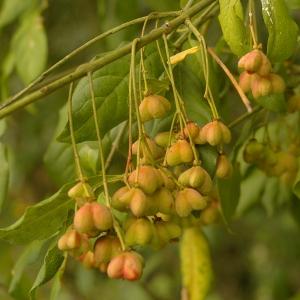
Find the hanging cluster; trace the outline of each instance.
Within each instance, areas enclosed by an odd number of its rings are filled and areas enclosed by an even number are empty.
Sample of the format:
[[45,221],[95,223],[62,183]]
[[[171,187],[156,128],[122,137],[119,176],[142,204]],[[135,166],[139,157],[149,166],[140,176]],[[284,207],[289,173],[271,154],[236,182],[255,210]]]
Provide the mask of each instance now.
[[240,75],[239,84],[244,92],[247,93],[251,91],[253,96],[255,99],[272,94],[283,93],[285,90],[285,83],[283,79],[278,75],[272,72],[272,68],[271,63],[267,57],[261,50],[255,49],[245,55],[241,57],[238,63],[238,67],[244,71]]
[[246,144],[243,155],[245,161],[250,164],[254,164],[260,169],[264,171],[268,176],[274,177],[279,177],[282,182],[288,185],[292,185],[294,181],[298,171],[298,157],[300,154],[300,149],[299,140],[295,141],[290,145],[288,149],[284,151],[279,149],[274,149],[270,144],[266,143],[261,143],[253,138]]

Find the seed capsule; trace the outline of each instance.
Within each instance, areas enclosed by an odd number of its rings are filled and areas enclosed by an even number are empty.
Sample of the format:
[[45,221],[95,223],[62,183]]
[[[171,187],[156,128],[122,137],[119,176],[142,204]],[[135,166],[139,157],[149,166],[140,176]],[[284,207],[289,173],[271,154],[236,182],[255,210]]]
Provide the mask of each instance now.
[[79,182],[68,191],[68,196],[76,201],[76,203],[80,206],[81,206],[87,202],[91,202],[95,200],[95,198],[94,193],[92,188],[88,183],[84,182]]
[[170,166],[174,166],[183,163],[188,163],[193,161],[194,157],[192,149],[190,144],[185,140],[178,140],[177,142],[170,147],[167,151],[166,156],[167,164]]
[[200,133],[200,137],[202,141],[205,141],[211,145],[214,146],[224,143],[226,144],[230,143],[231,139],[231,133],[227,126],[222,123],[221,121],[217,120],[213,120],[213,121],[207,124],[202,128]]
[[233,169],[232,165],[228,158],[225,154],[220,154],[217,160],[216,173],[215,175],[219,178],[227,179],[230,177],[231,177]]
[[241,57],[238,63],[238,67],[244,69],[250,73],[254,73],[254,72],[258,71],[261,66],[263,62],[263,53],[259,50],[257,50],[255,49]]
[[239,84],[242,90],[246,93],[247,93],[251,90],[252,74],[249,73],[245,71],[241,73],[239,79]]
[[142,218],[138,219],[135,219],[127,229],[125,235],[125,241],[128,246],[139,245],[145,245],[150,243],[152,239],[153,235],[153,230],[151,222],[148,219]]
[[275,93],[283,93],[285,90],[286,86],[284,81],[281,76],[280,76],[276,74],[272,73],[269,75],[269,79],[271,83],[272,88],[272,92]]
[[258,75],[256,75],[253,79],[251,85],[251,89],[253,97],[256,99],[260,97],[266,96],[272,93],[272,84],[268,77],[262,77]]

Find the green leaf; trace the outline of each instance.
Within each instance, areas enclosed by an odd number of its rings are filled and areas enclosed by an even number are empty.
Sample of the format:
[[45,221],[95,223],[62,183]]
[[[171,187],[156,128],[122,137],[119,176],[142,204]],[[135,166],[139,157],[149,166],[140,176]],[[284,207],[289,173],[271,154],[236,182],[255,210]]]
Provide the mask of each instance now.
[[66,256],[63,262],[57,272],[53,280],[54,280],[53,283],[50,296],[50,300],[55,300],[59,299],[59,295],[61,288],[62,282],[62,278],[65,270],[67,259],[67,257]]
[[16,262],[12,271],[13,276],[9,286],[9,294],[15,297],[17,297],[20,282],[23,275],[27,267],[31,265],[36,262],[39,256],[40,256],[41,250],[45,242],[45,240],[41,241],[34,241],[27,246],[21,255]]
[[230,179],[224,180],[226,179],[218,179],[217,182],[220,197],[221,203],[222,212],[224,217],[226,221],[228,221],[234,216],[238,203],[239,203],[240,193],[241,176],[240,175],[239,164],[236,163],[234,166],[233,173]]
[[267,96],[261,97],[255,100],[260,104],[260,105],[271,111],[276,112],[285,112],[287,107],[287,105],[285,99],[284,94],[272,94]]
[[268,56],[273,62],[280,62],[285,60],[291,56],[295,49],[297,41],[298,27],[289,14],[288,8],[284,0],[261,0],[262,6],[262,11],[265,24],[269,33],[267,50]]
[[241,56],[250,50],[249,39],[244,23],[243,10],[242,3],[238,0],[219,0],[220,8],[219,20],[223,34],[225,40],[234,54],[238,56]]
[[[130,60],[130,56],[128,55],[115,61],[95,72],[93,75],[94,90],[96,99],[97,113],[102,136],[111,129],[128,118],[128,80]],[[92,111],[92,106],[88,78],[83,78],[78,84],[74,92],[73,99],[73,117],[75,136],[77,143],[89,140],[96,140],[96,135],[94,121]],[[150,45],[145,50],[145,67],[150,78],[157,78],[161,75],[163,68],[160,62],[159,56],[154,46]],[[69,131],[68,123],[58,139],[63,142],[70,142]],[[140,56],[137,53],[137,58]]]
[[294,195],[291,200],[290,206],[290,210],[291,214],[296,222],[300,227],[300,199]]
[[47,38],[43,24],[43,20],[37,11],[31,14],[24,17],[20,26],[14,35],[12,44],[12,48],[15,58],[16,65],[17,71],[19,75],[25,84],[29,83],[42,73],[46,65],[48,48],[47,47]]
[[1,28],[7,25],[13,21],[25,10],[29,7],[32,1],[33,0],[4,0],[0,11],[0,28]]
[[0,213],[2,209],[2,206],[7,196],[9,181],[9,172],[8,155],[8,151],[7,146],[2,143],[0,143],[0,167],[1,165],[0,172]]
[[30,291],[30,297],[31,299],[35,299],[35,297],[36,289],[46,283],[53,278],[58,271],[63,262],[65,258],[62,251],[58,249],[57,244],[55,240],[55,245],[51,248],[48,251],[44,259],[43,265],[42,266],[40,270]]
[[0,240],[4,240],[16,244],[24,244],[36,240],[41,240],[51,236],[61,228],[68,215],[68,213],[74,206],[74,201],[67,196],[67,191],[71,188],[72,184],[67,184],[58,191],[58,192],[49,198],[27,208],[24,214],[20,219],[10,226],[0,229]]

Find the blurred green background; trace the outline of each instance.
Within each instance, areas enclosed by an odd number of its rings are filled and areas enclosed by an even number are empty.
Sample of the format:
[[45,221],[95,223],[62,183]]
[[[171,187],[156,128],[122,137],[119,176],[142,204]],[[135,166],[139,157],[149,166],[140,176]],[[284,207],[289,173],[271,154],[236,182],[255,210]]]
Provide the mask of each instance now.
[[[285,208],[283,203],[282,210],[271,214],[267,212],[266,206],[257,201],[251,205],[246,213],[227,228],[222,224],[205,228],[212,248],[212,258],[215,274],[214,288],[208,300],[300,300],[300,253],[299,224]],[[26,207],[54,193],[59,188],[59,179],[51,177],[51,167],[47,169],[44,163],[44,156],[55,132],[60,110],[66,100],[66,89],[61,89],[50,96],[7,119],[7,132],[3,138],[8,147],[10,170],[10,184],[8,198],[3,204],[0,219],[1,227],[9,225],[22,215]],[[44,2],[43,17],[48,39],[48,65],[51,65],[85,41],[101,32],[128,20],[145,15],[152,11],[176,10],[179,6],[178,1],[172,0],[86,0],[50,0]],[[142,300],[169,300],[180,299],[180,269],[177,244],[175,243],[157,252],[145,249],[146,267],[142,280],[136,283],[108,280],[99,272],[87,270],[69,259],[59,300],[94,300],[98,299],[113,300],[137,299]],[[40,254],[33,258],[26,271],[19,279],[13,297],[8,294],[12,272],[15,263],[25,248],[0,242],[0,300],[25,299],[40,266],[45,249],[40,249]],[[69,64],[65,66],[65,71],[91,58],[98,53],[116,48],[123,42],[135,37],[140,32],[138,27],[134,27],[103,41],[81,54]],[[10,40],[18,24],[17,20],[0,29],[0,60],[2,64],[10,46]],[[13,94],[24,86],[17,75],[13,73],[5,85],[1,85],[1,95]],[[50,282],[38,291],[37,300],[49,299]],[[300,4],[298,0],[292,0],[287,2],[291,9],[299,8]],[[213,23],[212,40],[220,34],[217,24]],[[300,17],[299,10],[292,11],[299,23]],[[273,198],[265,201],[273,202]]]

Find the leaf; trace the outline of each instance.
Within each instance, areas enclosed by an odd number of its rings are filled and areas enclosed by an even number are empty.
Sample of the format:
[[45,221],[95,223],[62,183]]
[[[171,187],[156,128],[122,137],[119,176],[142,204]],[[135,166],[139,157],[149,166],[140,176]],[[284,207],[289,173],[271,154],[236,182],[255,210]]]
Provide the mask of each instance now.
[[1,28],[7,25],[16,19],[23,11],[29,7],[32,1],[33,0],[4,0],[0,11],[0,28]]
[[244,23],[243,10],[242,3],[238,0],[219,0],[220,8],[219,20],[223,34],[225,40],[234,54],[238,56],[241,56],[250,50],[249,39]]
[[180,244],[180,253],[182,277],[183,293],[184,294],[188,295],[187,299],[196,300],[205,300],[208,293],[213,279],[213,273],[210,252],[208,243],[206,238],[202,232],[200,228],[191,228],[186,228],[183,233]]
[[300,226],[300,199],[294,195],[291,200],[290,206],[290,210],[291,214],[296,222],[297,222],[298,226]]
[[55,300],[59,299],[59,293],[61,289],[62,279],[66,265],[67,259],[67,257],[65,257],[63,262],[57,272],[53,280],[54,280],[52,287],[50,296],[50,300]]
[[37,261],[37,260],[40,255],[41,250],[45,242],[45,240],[41,241],[34,241],[27,246],[21,255],[16,262],[12,271],[12,276],[13,276],[9,286],[9,294],[15,297],[18,292],[20,282],[26,268],[32,264]]
[[68,215],[68,213],[74,206],[74,201],[67,196],[67,192],[73,184],[67,184],[58,191],[58,192],[49,198],[27,208],[25,212],[21,218],[13,224],[7,227],[0,229],[0,240],[4,240],[16,244],[24,244],[36,240],[41,240],[51,236],[61,228]]
[[[111,129],[128,118],[128,77],[129,71],[130,57],[128,55],[111,63],[97,71],[93,75],[94,89],[96,100],[97,113],[102,136]],[[73,119],[76,142],[81,142],[91,140],[96,140],[96,135],[94,121],[92,111],[92,106],[89,86],[87,78],[83,78],[78,84],[73,95]],[[145,48],[145,67],[150,78],[158,78],[161,74],[163,70],[156,48],[151,45]],[[65,128],[57,139],[62,142],[70,142],[68,123]],[[137,53],[137,58],[140,56]]]
[[12,48],[15,58],[16,65],[17,71],[19,75],[25,84],[29,83],[42,73],[45,68],[47,59],[47,38],[43,24],[43,21],[41,17],[38,13],[38,11],[24,17],[20,26],[14,35],[12,44]]
[[2,143],[0,143],[0,166],[1,164],[0,173],[0,213],[4,202],[7,197],[8,188],[9,182],[9,172],[8,155],[8,151],[7,146]]
[[260,105],[271,111],[276,112],[285,112],[287,107],[287,105],[285,99],[284,94],[272,94],[267,96],[261,97],[255,100],[260,104]]
[[46,283],[53,278],[58,271],[63,262],[65,258],[62,251],[58,249],[57,244],[55,240],[55,245],[51,248],[48,251],[44,259],[44,261],[42,266],[40,270],[30,291],[30,297],[31,299],[35,299],[35,297],[36,289]]
[[241,180],[239,164],[237,162],[234,166],[233,173],[230,179],[218,179],[217,182],[221,203],[222,212],[224,217],[226,221],[228,221],[234,216],[237,206],[239,202],[240,194],[240,189]]
[[298,27],[289,14],[288,8],[284,0],[261,0],[262,6],[262,11],[265,24],[269,33],[267,49],[268,57],[274,62],[281,62],[285,60],[291,56],[294,51],[296,47],[298,31]]
[[261,198],[262,203],[266,210],[268,216],[272,216],[274,213],[277,203],[276,203],[279,192],[280,186],[278,180],[278,178],[276,178],[272,177],[274,178],[269,178],[266,182],[264,191]]

